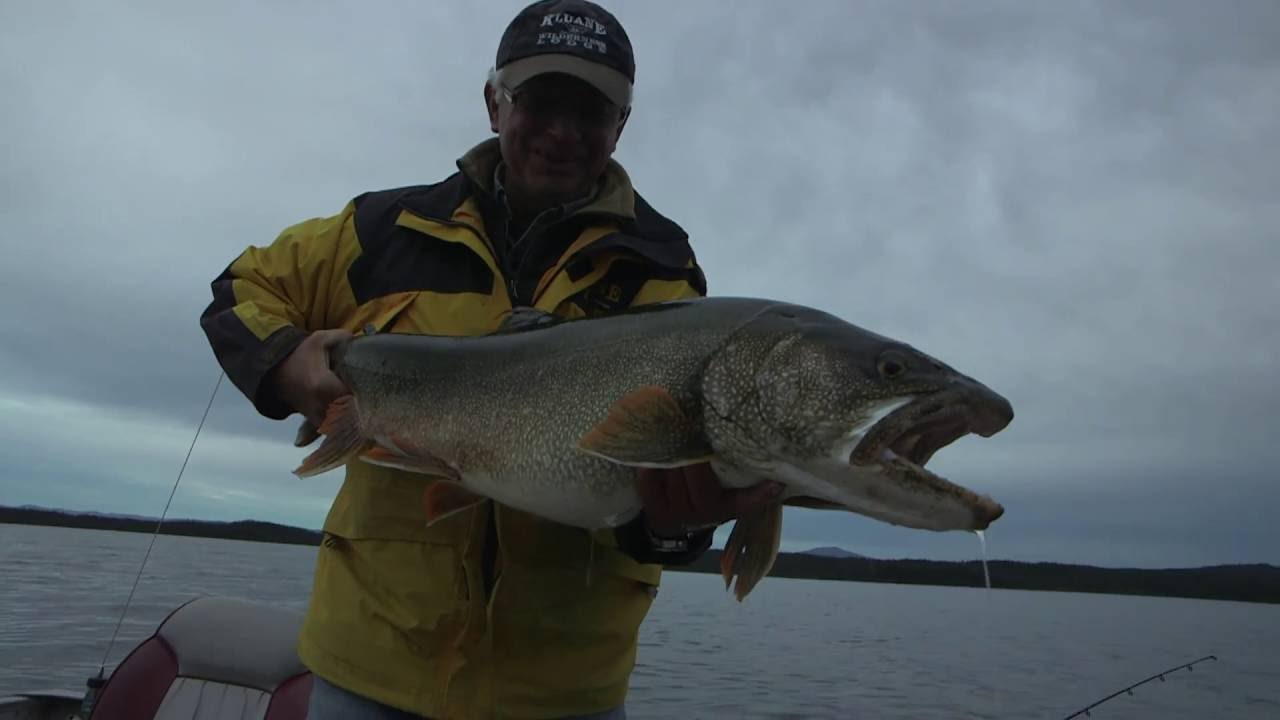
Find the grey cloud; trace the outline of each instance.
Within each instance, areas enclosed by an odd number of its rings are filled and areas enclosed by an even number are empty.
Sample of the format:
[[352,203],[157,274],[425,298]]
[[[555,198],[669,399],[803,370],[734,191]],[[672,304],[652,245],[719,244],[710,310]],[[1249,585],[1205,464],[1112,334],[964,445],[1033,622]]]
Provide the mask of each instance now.
[[[814,304],[931,352],[1010,396],[1019,415],[1009,430],[990,440],[965,439],[936,460],[943,472],[997,494],[1009,507],[996,554],[1159,563],[1189,558],[1278,560],[1275,530],[1256,508],[1272,505],[1280,388],[1274,380],[1280,336],[1273,309],[1280,294],[1278,167],[1267,150],[1280,140],[1280,6],[1259,2],[879,3],[812,2],[783,10],[776,4],[617,3],[639,54],[637,105],[617,153],[647,199],[689,229],[716,294],[764,295]],[[267,244],[286,224],[335,211],[361,190],[441,179],[466,147],[488,135],[479,93],[500,29],[520,4],[379,4],[376,16],[335,7],[205,8],[199,16],[164,3],[52,4],[6,7],[0,29],[0,90],[16,110],[0,116],[3,239],[0,392],[56,395],[104,409],[131,409],[183,428],[193,426],[218,370],[196,324],[213,277],[248,244]],[[787,537],[946,556],[953,541],[803,512]],[[287,442],[293,427],[261,420],[225,385],[209,422],[218,435]],[[23,457],[7,435],[9,465],[58,476],[58,467]],[[234,501],[191,506],[215,514]]]

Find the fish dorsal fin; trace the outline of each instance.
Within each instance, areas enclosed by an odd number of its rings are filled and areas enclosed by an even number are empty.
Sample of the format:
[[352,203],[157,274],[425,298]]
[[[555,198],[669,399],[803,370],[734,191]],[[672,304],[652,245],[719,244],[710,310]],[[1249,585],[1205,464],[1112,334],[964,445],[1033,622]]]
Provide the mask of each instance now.
[[567,319],[548,312],[527,306],[517,306],[510,311],[498,328],[492,334],[509,334],[547,327],[567,321]]
[[705,437],[667,389],[655,385],[642,387],[627,394],[612,405],[605,419],[585,434],[577,443],[580,450],[616,463],[632,466],[654,468],[678,467],[709,461],[715,453]]

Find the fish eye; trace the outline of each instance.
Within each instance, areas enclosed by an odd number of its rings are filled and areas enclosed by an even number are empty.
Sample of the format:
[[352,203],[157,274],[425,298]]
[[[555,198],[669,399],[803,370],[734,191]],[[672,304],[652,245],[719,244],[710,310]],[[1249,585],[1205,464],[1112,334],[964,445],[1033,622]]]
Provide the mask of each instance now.
[[908,368],[906,359],[899,354],[895,353],[888,353],[879,359],[877,368],[881,376],[887,379],[894,379],[904,374]]

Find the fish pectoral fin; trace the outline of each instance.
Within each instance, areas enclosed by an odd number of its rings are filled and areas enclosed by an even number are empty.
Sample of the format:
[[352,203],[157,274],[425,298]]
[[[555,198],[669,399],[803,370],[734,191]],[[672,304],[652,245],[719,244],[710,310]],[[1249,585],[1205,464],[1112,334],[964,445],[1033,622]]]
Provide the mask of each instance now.
[[[299,477],[309,477],[320,474],[344,464],[367,448],[371,443],[362,436],[359,424],[359,415],[355,397],[350,394],[334,400],[328,407],[325,419],[317,433],[325,437],[320,447],[311,453],[293,473]],[[299,438],[303,437],[301,428]]]
[[736,520],[721,557],[720,568],[727,590],[737,577],[734,587],[735,597],[741,602],[760,580],[770,572],[778,554],[780,545],[783,507],[781,503],[774,503],[752,515],[743,516]]
[[656,385],[642,387],[625,395],[611,406],[605,419],[581,437],[577,447],[587,453],[624,465],[658,468],[680,467],[710,460],[715,454],[705,437],[667,389]]
[[401,439],[394,438],[379,438],[378,443],[366,449],[360,456],[361,460],[372,465],[397,469],[420,474],[431,475],[457,483],[461,480],[458,471],[444,460]]
[[423,499],[424,513],[427,519],[428,526],[445,519],[457,513],[468,509],[485,501],[485,497],[469,491],[461,485],[451,481],[440,480],[433,483],[424,490]]

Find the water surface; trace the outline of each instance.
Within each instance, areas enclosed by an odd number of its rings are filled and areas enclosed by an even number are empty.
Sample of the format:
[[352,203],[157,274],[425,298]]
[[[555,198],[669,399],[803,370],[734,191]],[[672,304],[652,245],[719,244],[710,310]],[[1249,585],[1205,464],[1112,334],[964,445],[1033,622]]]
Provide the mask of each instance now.
[[[1137,689],[1094,710],[1093,718],[1280,718],[1280,606],[1231,602],[1000,590],[998,574],[991,578],[994,590],[766,578],[743,604],[736,603],[715,576],[669,572],[644,628],[629,704],[631,718],[711,717],[800,718],[1060,718],[1110,693],[1154,673],[1210,653],[1221,658]],[[0,524],[0,695],[25,689],[59,687],[79,690],[97,669],[150,537],[141,534]],[[177,605],[199,595],[221,595],[304,609],[315,555],[312,547],[160,536],[109,661],[108,670]]]

